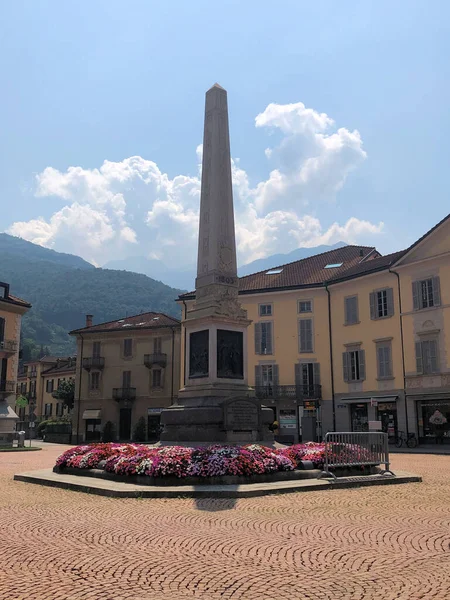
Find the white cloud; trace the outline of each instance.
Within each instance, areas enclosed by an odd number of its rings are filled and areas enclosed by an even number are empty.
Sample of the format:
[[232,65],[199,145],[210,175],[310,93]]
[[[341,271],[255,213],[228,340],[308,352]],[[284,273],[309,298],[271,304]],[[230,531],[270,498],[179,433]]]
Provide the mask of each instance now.
[[[177,175],[172,179],[160,170],[155,162],[136,156],[117,162],[106,161],[98,168],[69,167],[65,173],[48,166],[36,179],[36,197],[56,196],[66,205],[47,219],[41,217],[24,222],[13,223],[8,232],[44,246],[79,255],[96,264],[137,254],[161,259],[170,266],[183,266],[196,261],[202,149],[200,144],[196,149],[199,166],[197,176]],[[284,105],[271,104],[255,118],[255,126],[278,130],[278,143],[264,151],[271,168],[268,178],[251,188],[247,174],[236,157],[232,162],[237,242],[240,262],[244,263],[277,252],[287,252],[297,247],[334,243],[341,240],[351,243],[366,243],[367,238],[381,233],[383,223],[375,224],[352,217],[343,225],[336,223],[324,229],[316,215],[307,214],[311,205],[318,209],[335,199],[350,173],[366,158],[359,132],[341,128],[336,130],[333,120],[327,115],[305,107],[302,103]]]

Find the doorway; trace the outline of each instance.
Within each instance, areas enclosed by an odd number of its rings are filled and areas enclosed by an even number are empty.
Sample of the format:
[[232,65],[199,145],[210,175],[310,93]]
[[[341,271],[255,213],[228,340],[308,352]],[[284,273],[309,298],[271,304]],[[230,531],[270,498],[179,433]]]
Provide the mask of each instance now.
[[368,431],[368,406],[366,402],[361,404],[350,404],[351,422],[351,427],[352,431],[357,432],[364,432]]
[[397,419],[397,409],[395,403],[386,403],[384,404],[379,404],[377,413],[378,415],[378,420],[381,421],[382,427],[382,431],[388,434],[389,443],[393,443],[397,437],[398,430]]
[[120,408],[119,432],[119,439],[122,441],[129,441],[131,437],[131,408]]
[[153,443],[159,441],[161,428],[160,423],[160,414],[154,414],[152,415],[148,415],[147,432],[148,430],[148,442]]

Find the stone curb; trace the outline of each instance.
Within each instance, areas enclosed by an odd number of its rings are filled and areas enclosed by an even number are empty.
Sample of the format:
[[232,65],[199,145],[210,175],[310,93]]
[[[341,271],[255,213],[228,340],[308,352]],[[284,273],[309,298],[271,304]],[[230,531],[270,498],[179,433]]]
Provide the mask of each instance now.
[[221,498],[243,498],[277,494],[360,487],[365,486],[402,484],[422,481],[421,477],[409,473],[399,472],[393,477],[379,475],[341,478],[336,482],[324,479],[276,482],[256,484],[226,485],[155,487],[138,485],[80,476],[58,474],[49,469],[13,475],[15,481],[30,483],[111,497],[126,498]]

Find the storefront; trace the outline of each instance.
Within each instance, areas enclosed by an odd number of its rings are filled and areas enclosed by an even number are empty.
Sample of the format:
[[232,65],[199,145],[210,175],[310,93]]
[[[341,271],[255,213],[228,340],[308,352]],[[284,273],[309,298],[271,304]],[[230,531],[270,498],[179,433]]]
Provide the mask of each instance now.
[[88,442],[100,441],[101,437],[102,430],[101,419],[101,411],[96,409],[86,409],[83,413],[82,418],[85,423],[85,441]]
[[390,396],[352,397],[342,397],[337,399],[336,406],[337,431],[365,432],[369,431],[369,422],[381,422],[382,431],[388,434],[391,441],[394,441],[398,431],[397,408],[397,402],[398,396]]
[[450,444],[450,398],[443,399],[417,400],[417,407],[418,429],[419,435],[419,443]]
[[379,402],[377,406],[377,420],[381,421],[382,427],[382,431],[388,434],[389,440],[390,442],[394,442],[397,437],[398,431],[397,408],[397,404],[394,402]]

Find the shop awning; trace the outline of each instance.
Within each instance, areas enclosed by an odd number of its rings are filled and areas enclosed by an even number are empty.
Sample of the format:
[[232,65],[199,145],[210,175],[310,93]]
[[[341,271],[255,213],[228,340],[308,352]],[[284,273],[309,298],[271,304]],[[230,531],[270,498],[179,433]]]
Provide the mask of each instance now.
[[101,410],[93,409],[87,409],[83,411],[82,419],[86,420],[87,419],[101,419]]
[[380,396],[360,397],[356,398],[354,397],[348,398],[344,398],[336,399],[336,404],[354,404],[369,403],[373,400],[379,403],[385,403],[396,402],[399,396],[395,395],[396,396]]

